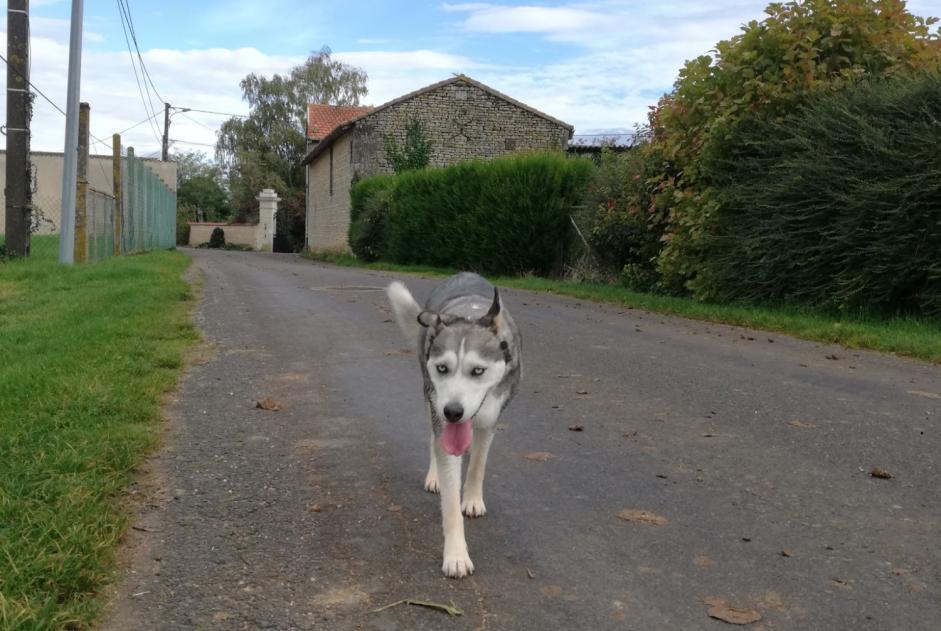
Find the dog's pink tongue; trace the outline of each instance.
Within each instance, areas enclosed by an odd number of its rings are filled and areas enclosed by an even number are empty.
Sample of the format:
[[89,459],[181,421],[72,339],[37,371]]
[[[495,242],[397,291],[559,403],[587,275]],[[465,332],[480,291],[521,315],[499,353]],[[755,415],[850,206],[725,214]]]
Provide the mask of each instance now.
[[470,420],[460,423],[445,423],[443,428],[442,437],[442,445],[445,451],[450,455],[459,456],[464,454],[470,446],[472,439],[472,421]]

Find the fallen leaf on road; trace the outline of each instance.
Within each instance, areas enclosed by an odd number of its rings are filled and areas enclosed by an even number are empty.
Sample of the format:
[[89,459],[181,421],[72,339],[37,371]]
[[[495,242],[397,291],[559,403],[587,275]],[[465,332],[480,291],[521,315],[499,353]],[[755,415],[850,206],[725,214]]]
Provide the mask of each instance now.
[[387,510],[390,512],[399,512],[402,510],[402,506],[400,505],[393,504],[388,506]]
[[906,393],[927,398],[937,400],[941,399],[941,395],[931,392],[915,390],[908,390]]
[[701,435],[706,438],[711,438],[716,437],[719,435],[715,433],[705,433]]
[[269,397],[265,398],[257,401],[255,408],[270,411],[278,411],[282,408],[279,402]]
[[540,591],[546,596],[553,597],[557,597],[561,595],[562,591],[561,587],[557,585],[549,585],[542,587]]
[[425,607],[445,612],[450,616],[459,616],[463,615],[463,611],[453,606],[453,602],[451,605],[412,599],[403,599],[372,611],[376,613],[403,604]]
[[781,557],[789,558],[793,556],[792,550],[788,549],[783,549],[780,553]]
[[710,567],[716,564],[708,555],[702,554],[696,556],[693,561],[696,566],[701,567]]
[[531,569],[527,568],[526,572],[529,579],[534,579],[535,577],[535,575]]
[[887,470],[883,468],[879,467],[875,467],[870,471],[870,475],[875,478],[886,479],[892,479],[894,476]]
[[569,431],[578,432],[582,432],[585,428],[581,425],[575,424],[577,425],[572,425],[568,427]]
[[851,589],[851,587],[847,581],[841,578],[831,578],[830,580],[831,584],[844,589]]
[[667,518],[650,511],[634,509],[625,509],[617,513],[618,518],[631,523],[639,523],[656,526],[665,526],[668,522]]
[[803,429],[815,429],[816,425],[812,423],[809,423],[798,420],[793,420],[787,424],[793,427]]
[[554,455],[548,452],[532,452],[525,455],[524,457],[529,460],[537,461],[541,462],[545,462],[549,460],[554,459]]
[[761,614],[752,609],[732,607],[726,600],[720,598],[712,597],[703,599],[704,603],[710,606],[706,613],[711,617],[730,624],[741,625],[751,624],[761,619]]
[[589,391],[586,389],[577,389],[575,392],[576,394],[581,395],[585,395],[589,394]]
[[322,509],[319,503],[314,503],[316,504],[312,504],[309,508],[309,511],[319,513]]
[[637,431],[630,431],[628,432],[624,432],[623,435],[626,438],[632,438],[637,436]]

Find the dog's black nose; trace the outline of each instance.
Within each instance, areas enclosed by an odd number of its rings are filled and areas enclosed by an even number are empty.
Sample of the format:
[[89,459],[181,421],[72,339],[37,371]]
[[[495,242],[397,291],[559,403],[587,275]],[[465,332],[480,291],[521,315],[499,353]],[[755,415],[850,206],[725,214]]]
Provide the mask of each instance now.
[[458,403],[450,403],[445,406],[444,411],[445,416],[448,421],[454,423],[459,422],[463,418],[464,412],[463,407]]

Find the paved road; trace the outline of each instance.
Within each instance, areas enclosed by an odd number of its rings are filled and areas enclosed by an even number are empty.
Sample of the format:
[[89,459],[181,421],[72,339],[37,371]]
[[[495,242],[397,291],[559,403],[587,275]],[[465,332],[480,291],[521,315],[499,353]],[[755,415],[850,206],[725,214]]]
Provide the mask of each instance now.
[[[507,291],[504,298],[524,333],[526,372],[521,394],[508,409],[491,454],[485,493],[489,515],[467,524],[467,538],[477,573],[459,582],[440,576],[441,537],[437,498],[421,490],[428,451],[416,359],[393,323],[381,288],[394,275],[321,266],[286,255],[191,251],[206,280],[197,321],[215,350],[190,371],[172,408],[168,446],[138,490],[148,498],[131,532],[130,566],[106,627],[117,629],[639,629],[724,629],[727,624],[708,616],[732,608],[761,615],[748,629],[937,630],[941,624],[941,368],[889,356],[843,350],[768,334],[518,291]],[[373,611],[405,597],[453,604],[464,611],[462,618],[408,605]],[[410,276],[405,282],[423,299],[435,282]],[[278,413],[253,409],[263,396],[281,402]],[[624,510],[637,512],[654,523],[618,518]],[[871,477],[876,465],[892,472],[892,480]],[[548,460],[526,458],[536,452],[552,454]]]

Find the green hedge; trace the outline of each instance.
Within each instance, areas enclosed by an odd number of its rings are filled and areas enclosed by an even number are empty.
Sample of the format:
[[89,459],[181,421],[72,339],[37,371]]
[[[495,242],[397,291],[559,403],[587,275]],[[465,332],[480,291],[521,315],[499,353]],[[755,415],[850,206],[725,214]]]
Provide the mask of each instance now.
[[398,175],[390,192],[383,249],[385,257],[396,263],[423,264],[505,274],[531,273],[546,275],[559,272],[571,242],[571,225],[569,217],[581,200],[593,169],[590,160],[567,158],[559,152],[520,155],[488,161],[471,161],[444,168],[408,172]]
[[707,239],[707,256],[696,289],[701,298],[758,302],[796,302],[834,309],[941,315],[941,74],[923,73],[889,80],[866,81],[838,92],[824,92],[784,120],[749,119],[730,130],[724,154],[708,156],[707,171],[716,189],[718,210]]
[[385,229],[391,193],[395,183],[395,177],[384,175],[377,175],[356,182],[351,188],[350,194],[351,198],[350,225],[348,233],[348,240],[353,253],[362,260],[369,261],[379,260],[384,254]]

